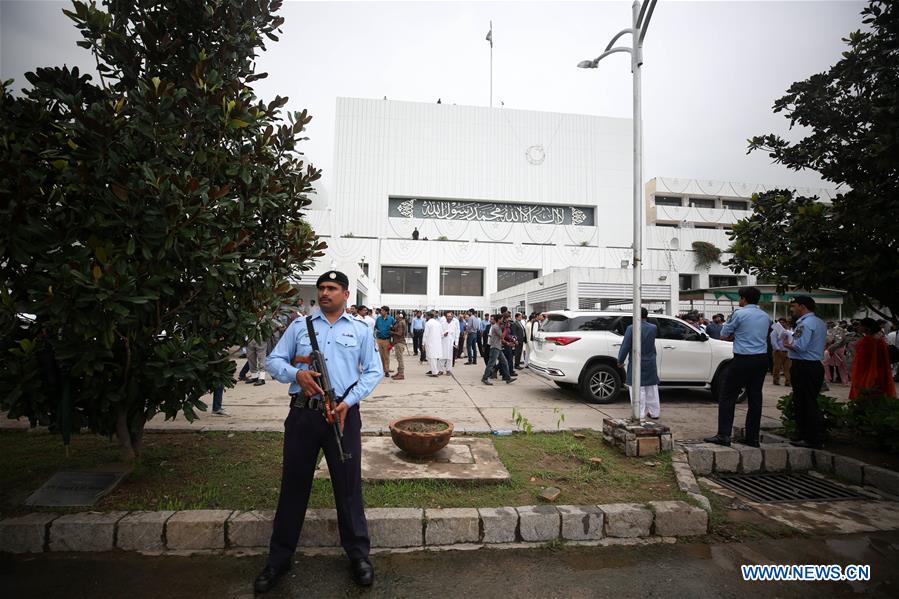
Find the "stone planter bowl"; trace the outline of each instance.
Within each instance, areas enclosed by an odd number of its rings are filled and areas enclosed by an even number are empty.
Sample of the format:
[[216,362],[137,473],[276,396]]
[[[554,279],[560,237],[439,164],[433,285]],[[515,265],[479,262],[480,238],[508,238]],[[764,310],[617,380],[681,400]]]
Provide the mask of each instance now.
[[[444,419],[428,416],[415,416],[398,419],[389,424],[392,440],[399,448],[409,455],[415,457],[427,457],[442,449],[448,444],[454,429],[453,423]],[[437,432],[414,432],[402,429],[402,427],[414,422],[419,422],[427,424],[440,423],[447,425],[447,429]]]

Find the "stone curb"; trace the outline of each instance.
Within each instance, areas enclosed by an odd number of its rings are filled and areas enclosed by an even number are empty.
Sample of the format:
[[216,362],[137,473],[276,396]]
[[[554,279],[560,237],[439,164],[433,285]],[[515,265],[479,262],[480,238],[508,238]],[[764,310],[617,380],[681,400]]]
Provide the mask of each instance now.
[[[420,509],[416,508],[370,508],[366,512],[373,549],[381,551],[521,545],[528,546],[549,542],[598,543],[701,535],[707,533],[708,517],[705,511],[682,501],[658,501],[647,504],[631,503],[588,505],[545,505],[493,508]],[[18,517],[0,520],[0,553],[38,553],[50,551],[137,551],[150,554],[188,555],[197,552],[247,551],[264,550],[268,545],[274,513],[270,511],[187,510],[183,511],[89,512],[62,515],[37,512]],[[335,509],[308,510],[299,545],[303,550],[340,551]]]
[[[706,443],[681,444],[692,474],[705,475],[724,473],[781,472],[785,471],[804,472],[813,470],[832,475],[851,484],[872,487],[885,494],[899,497],[899,472],[865,463],[859,460],[823,450],[793,447],[785,438],[763,432],[761,448],[755,448],[735,443],[730,448]],[[673,464],[680,489],[694,496],[688,489],[690,482],[679,459],[674,456]]]

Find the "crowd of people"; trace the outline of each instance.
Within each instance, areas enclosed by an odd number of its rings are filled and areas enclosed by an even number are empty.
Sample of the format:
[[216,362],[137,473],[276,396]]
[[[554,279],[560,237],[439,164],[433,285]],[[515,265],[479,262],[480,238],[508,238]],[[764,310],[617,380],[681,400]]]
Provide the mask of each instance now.
[[[426,364],[428,377],[452,375],[458,359],[465,366],[476,365],[483,359],[485,369],[480,381],[487,386],[500,377],[509,385],[517,379],[517,370],[527,367],[529,348],[534,335],[546,317],[537,311],[527,315],[501,307],[497,314],[484,314],[472,309],[458,313],[453,310],[413,310],[408,317],[404,311],[393,311],[386,305],[374,310],[363,305],[351,305],[346,308],[347,315],[366,324],[372,332],[385,375],[396,381],[404,381],[406,356],[418,356],[420,364]],[[895,381],[899,379],[899,334],[885,321],[866,318],[826,322],[823,357],[820,361],[824,372],[823,390],[827,390],[829,384],[851,385],[849,399],[855,399],[863,390],[874,389],[891,396],[896,396]],[[308,305],[299,298],[293,306],[285,307],[276,318],[275,332],[270,339],[250,339],[240,353],[248,358],[239,375],[240,380],[256,386],[265,385],[265,360],[289,324],[296,318],[314,315],[318,309],[313,299]],[[758,353],[774,385],[792,386],[790,349],[797,329],[797,318],[781,317],[772,322],[765,314],[765,351]],[[642,415],[658,419],[659,398],[650,382],[654,375],[653,340],[643,342],[646,366],[642,369],[640,402]],[[730,340],[723,332],[739,310],[728,319],[721,313],[714,314],[709,321],[701,312],[692,310],[678,316],[712,338]],[[228,416],[222,405],[222,389],[216,389],[213,395],[213,414]],[[740,362],[740,348],[736,342],[734,352]]]
[[[486,385],[492,385],[491,380],[501,375],[508,384],[517,378],[516,370],[527,366],[528,344],[545,316],[536,312],[526,317],[523,313],[513,313],[503,306],[497,314],[483,315],[472,308],[458,314],[453,310],[415,310],[409,319],[403,311],[392,312],[389,306],[381,306],[377,320],[367,317],[368,307],[351,305],[347,310],[352,317],[365,321],[373,332],[385,374],[398,381],[405,379],[405,355],[418,356],[421,364],[427,363],[426,376],[433,377],[453,374],[457,359],[464,365],[477,365],[480,358],[484,360],[486,369],[481,381]],[[391,366],[391,355],[396,362],[396,371]],[[408,344],[411,337],[411,354]]]
[[[829,384],[850,385],[850,399],[854,399],[865,389],[873,389],[895,397],[895,383],[899,378],[899,330],[884,319],[863,318],[847,320],[827,320],[823,364],[825,381],[823,389],[827,390]],[[767,342],[767,371],[772,377],[772,384],[791,386],[791,363],[785,343],[792,341],[796,327],[796,319],[791,317],[780,317],[773,321],[769,320]],[[690,311],[679,316],[712,338],[721,339],[721,331],[726,321],[722,314],[715,314],[710,322],[699,311]]]

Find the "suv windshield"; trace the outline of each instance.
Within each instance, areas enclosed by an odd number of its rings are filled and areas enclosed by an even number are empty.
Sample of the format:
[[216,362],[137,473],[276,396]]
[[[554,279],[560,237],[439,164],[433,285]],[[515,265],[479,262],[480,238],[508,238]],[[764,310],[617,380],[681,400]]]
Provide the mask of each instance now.
[[621,317],[615,316],[577,316],[570,318],[560,314],[550,314],[542,325],[541,330],[549,333],[580,331],[611,331],[615,329],[616,321]]

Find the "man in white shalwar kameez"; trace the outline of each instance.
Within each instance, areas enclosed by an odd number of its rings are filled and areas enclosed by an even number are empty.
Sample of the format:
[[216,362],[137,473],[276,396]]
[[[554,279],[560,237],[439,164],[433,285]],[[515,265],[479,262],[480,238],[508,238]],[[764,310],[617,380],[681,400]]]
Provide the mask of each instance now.
[[426,321],[422,341],[428,361],[429,369],[428,376],[438,376],[440,369],[440,364],[443,354],[443,328],[437,318],[435,312],[430,312]]
[[442,364],[441,371],[452,375],[454,357],[460,334],[459,321],[454,316],[451,310],[446,312],[440,320],[443,332],[442,345]]

